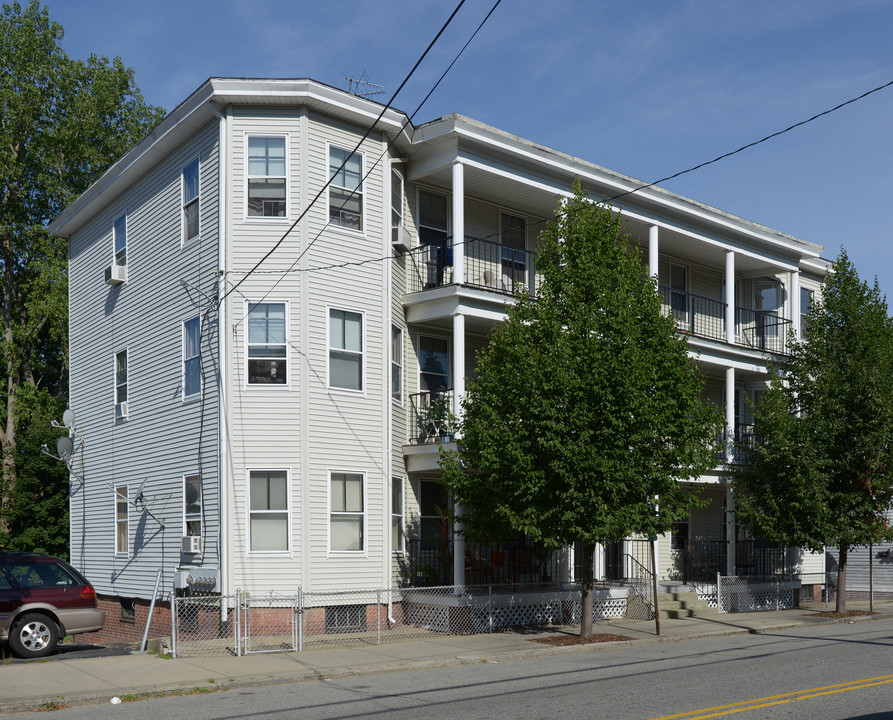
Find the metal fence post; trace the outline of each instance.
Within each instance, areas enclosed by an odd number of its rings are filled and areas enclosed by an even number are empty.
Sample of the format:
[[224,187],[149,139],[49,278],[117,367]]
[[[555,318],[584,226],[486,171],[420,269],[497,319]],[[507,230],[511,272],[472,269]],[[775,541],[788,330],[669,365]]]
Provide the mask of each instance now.
[[171,653],[174,658],[178,657],[177,653],[178,651],[177,643],[178,627],[177,621],[178,603],[179,598],[177,598],[175,594],[172,594],[171,601],[171,629],[172,633],[171,640]]
[[303,635],[304,625],[303,621],[304,617],[303,594],[302,587],[298,587],[298,640],[299,652],[303,652]]
[[377,644],[381,645],[381,591],[380,589],[376,591],[376,605],[377,627]]
[[241,591],[237,587],[235,594],[235,641],[236,655],[241,657],[242,651],[241,600]]
[[492,583],[488,587],[488,633],[492,633],[493,624],[494,624],[492,604]]
[[717,575],[716,585],[717,603],[717,609],[718,613],[723,613],[722,595],[721,582],[721,573],[718,572]]

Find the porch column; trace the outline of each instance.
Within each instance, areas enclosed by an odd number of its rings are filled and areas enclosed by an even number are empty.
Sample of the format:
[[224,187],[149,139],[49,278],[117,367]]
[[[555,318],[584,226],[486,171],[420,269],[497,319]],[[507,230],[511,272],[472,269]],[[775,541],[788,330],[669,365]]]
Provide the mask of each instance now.
[[791,325],[795,338],[801,340],[801,335],[800,274],[799,270],[791,272],[791,296],[789,305],[791,309]]
[[[453,371],[453,413],[457,420],[461,418],[461,403],[465,390],[465,318],[461,313],[456,313],[453,317],[453,355],[452,359]],[[460,520],[462,513],[460,504],[456,503],[454,507],[454,512],[457,519],[454,529],[453,541],[454,561],[454,586],[465,586],[465,541],[460,532],[462,526]]]
[[733,459],[733,443],[735,439],[735,369],[731,367],[726,368],[725,399],[725,417],[726,433],[725,452],[726,462],[731,463]]
[[731,576],[736,575],[736,545],[737,539],[735,529],[735,504],[734,489],[730,484],[727,489],[726,516],[724,520],[726,525],[727,553],[727,574]]
[[733,251],[727,251],[725,261],[725,286],[726,290],[725,327],[725,334],[726,342],[733,345],[735,341],[735,304],[736,300],[735,285],[735,259]]
[[659,256],[658,233],[658,228],[655,224],[649,227],[649,274],[656,279],[659,277]]
[[455,160],[452,165],[452,228],[453,282],[460,285],[465,283],[464,258],[464,167],[460,160]]

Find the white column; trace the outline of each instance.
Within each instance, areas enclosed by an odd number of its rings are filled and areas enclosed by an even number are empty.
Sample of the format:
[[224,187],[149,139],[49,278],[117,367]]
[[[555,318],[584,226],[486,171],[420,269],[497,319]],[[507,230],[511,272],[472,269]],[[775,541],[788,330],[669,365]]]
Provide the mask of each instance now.
[[658,233],[658,226],[652,225],[649,229],[649,274],[657,280],[659,273],[659,256]]
[[462,162],[457,160],[452,163],[452,228],[453,282],[457,284],[465,283],[464,258],[464,175]]
[[[461,416],[461,402],[465,392],[465,326],[464,315],[458,313],[453,316],[452,368],[453,372],[453,413],[458,420]],[[453,547],[454,555],[454,586],[465,586],[465,539],[459,532],[462,526],[458,519],[462,516],[461,507],[457,502],[454,507],[454,512],[457,519],[454,529]]]
[[727,574],[731,576],[736,575],[736,543],[737,539],[735,531],[735,499],[733,486],[729,485],[727,489],[726,516],[725,520],[726,526],[727,552]]
[[733,345],[735,341],[735,304],[736,300],[735,285],[735,261],[734,252],[726,251],[725,274],[726,301],[725,316],[725,332],[726,342]]
[[799,270],[791,272],[791,296],[789,305],[791,309],[791,325],[794,335],[798,340],[801,339],[801,318],[800,295],[800,275]]
[[732,445],[735,435],[735,369],[729,366],[726,370],[725,397],[725,419],[727,438],[725,449],[726,457],[727,462],[731,462],[733,449]]

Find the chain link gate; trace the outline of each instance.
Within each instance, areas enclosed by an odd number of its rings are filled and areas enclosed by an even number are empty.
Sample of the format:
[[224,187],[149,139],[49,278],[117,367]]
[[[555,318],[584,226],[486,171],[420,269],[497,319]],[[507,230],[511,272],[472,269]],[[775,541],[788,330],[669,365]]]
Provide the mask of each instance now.
[[286,652],[297,652],[300,648],[300,622],[301,612],[299,595],[279,595],[272,592],[264,595],[254,595],[237,591],[236,626],[238,654]]

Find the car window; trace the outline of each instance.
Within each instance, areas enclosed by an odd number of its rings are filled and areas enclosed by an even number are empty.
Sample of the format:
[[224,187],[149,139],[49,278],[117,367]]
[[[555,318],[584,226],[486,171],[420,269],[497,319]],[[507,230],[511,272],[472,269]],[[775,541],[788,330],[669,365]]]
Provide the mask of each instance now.
[[69,586],[73,584],[73,579],[58,565],[54,563],[46,563],[23,561],[9,564],[6,569],[12,577],[15,583],[21,587],[27,588]]
[[0,574],[0,590],[12,590],[12,585],[3,574]]

